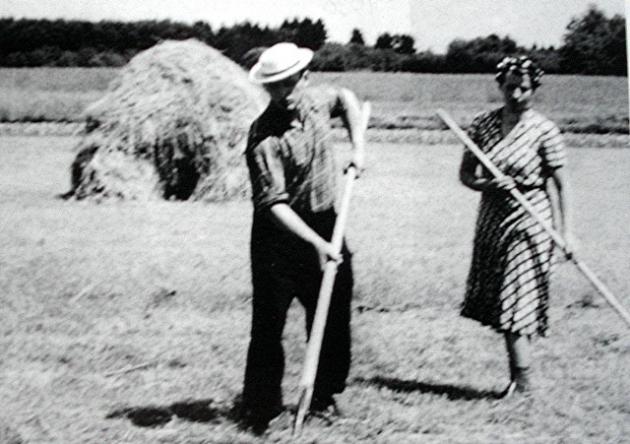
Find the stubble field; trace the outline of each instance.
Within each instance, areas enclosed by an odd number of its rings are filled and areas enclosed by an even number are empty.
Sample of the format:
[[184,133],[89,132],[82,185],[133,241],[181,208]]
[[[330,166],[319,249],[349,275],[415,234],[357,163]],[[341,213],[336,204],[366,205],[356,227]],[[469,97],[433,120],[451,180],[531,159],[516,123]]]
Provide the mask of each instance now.
[[[231,413],[240,392],[248,337],[250,306],[248,247],[251,206],[247,201],[211,205],[196,203],[110,203],[97,205],[54,198],[68,189],[73,137],[0,137],[0,326],[0,366],[1,432],[7,440],[9,429],[29,443],[225,443],[290,442],[290,413],[283,414],[262,438],[239,430]],[[559,264],[553,277],[550,338],[535,341],[535,397],[502,401],[495,398],[508,381],[502,339],[493,332],[458,316],[471,250],[477,195],[458,184],[456,176],[461,147],[451,145],[372,144],[368,145],[368,170],[356,186],[347,235],[354,256],[356,287],[353,315],[353,363],[348,388],[338,399],[345,416],[331,425],[316,419],[307,424],[302,442],[455,443],[630,443],[630,341],[627,328],[571,265]],[[580,257],[595,269],[626,306],[630,307],[628,267],[630,204],[630,150],[581,148],[569,150],[574,197],[576,236],[581,240]],[[286,331],[285,404],[295,406],[304,344],[303,318],[299,306],[293,305]],[[341,158],[347,154],[348,145],[338,144]]]

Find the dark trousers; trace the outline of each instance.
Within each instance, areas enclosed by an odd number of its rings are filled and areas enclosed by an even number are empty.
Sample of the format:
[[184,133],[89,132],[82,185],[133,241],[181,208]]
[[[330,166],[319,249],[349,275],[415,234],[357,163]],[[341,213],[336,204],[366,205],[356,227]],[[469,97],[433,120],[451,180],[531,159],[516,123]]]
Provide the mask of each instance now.
[[[248,351],[243,394],[243,406],[246,414],[264,419],[273,416],[282,405],[281,383],[284,371],[284,353],[281,341],[288,309],[295,296],[305,309],[307,336],[310,331],[315,312],[322,274],[316,252],[313,247],[286,233],[279,233],[277,228],[255,219],[252,235],[252,257],[253,309],[250,344]],[[350,309],[353,281],[351,256],[344,242],[343,251],[343,261],[338,268],[327,321],[313,393],[314,398],[323,398],[344,390],[349,370],[351,357]],[[327,241],[331,236],[336,214],[330,211],[325,213],[302,218]]]

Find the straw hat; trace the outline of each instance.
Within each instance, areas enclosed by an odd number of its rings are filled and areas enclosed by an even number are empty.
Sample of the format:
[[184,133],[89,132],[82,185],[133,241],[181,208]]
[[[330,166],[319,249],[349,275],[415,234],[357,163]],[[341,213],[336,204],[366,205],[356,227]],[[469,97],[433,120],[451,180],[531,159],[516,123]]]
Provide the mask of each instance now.
[[272,83],[287,78],[305,68],[311,62],[313,55],[313,51],[307,48],[300,48],[293,43],[283,42],[274,45],[263,52],[258,61],[252,68],[249,73],[249,80],[254,83],[259,84]]

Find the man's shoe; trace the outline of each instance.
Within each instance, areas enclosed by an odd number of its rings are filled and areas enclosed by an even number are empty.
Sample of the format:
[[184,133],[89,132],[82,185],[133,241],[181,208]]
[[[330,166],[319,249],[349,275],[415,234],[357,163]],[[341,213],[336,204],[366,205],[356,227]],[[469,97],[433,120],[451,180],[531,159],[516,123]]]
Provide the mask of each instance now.
[[325,420],[328,422],[332,422],[333,420],[342,416],[342,414],[336,403],[335,399],[331,396],[321,397],[314,398],[311,403],[310,407],[309,412],[311,416]]
[[250,431],[254,434],[260,436],[267,430],[270,422],[284,411],[283,406],[277,406],[264,413],[258,412],[254,413],[253,411],[247,409],[243,409],[238,422],[243,429]]

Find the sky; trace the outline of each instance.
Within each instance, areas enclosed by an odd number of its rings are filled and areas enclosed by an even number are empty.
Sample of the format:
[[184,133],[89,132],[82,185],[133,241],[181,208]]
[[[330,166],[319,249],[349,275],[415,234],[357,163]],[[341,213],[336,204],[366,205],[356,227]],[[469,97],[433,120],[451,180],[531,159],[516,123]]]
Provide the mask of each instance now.
[[0,0],[0,17],[99,20],[116,20],[129,21],[147,19],[168,19],[191,23],[200,19],[209,23],[215,28],[248,20],[255,23],[277,26],[286,18],[321,18],[325,23],[330,41],[347,42],[353,28],[359,28],[368,44],[373,44],[377,36],[383,32],[411,34],[416,41],[416,49],[444,53],[449,43],[456,38],[469,39],[494,33],[500,36],[508,35],[521,45],[558,46],[562,43],[562,37],[571,18],[583,14],[590,4],[594,4],[608,15],[617,14],[625,15],[625,0],[246,0],[7,0]]

